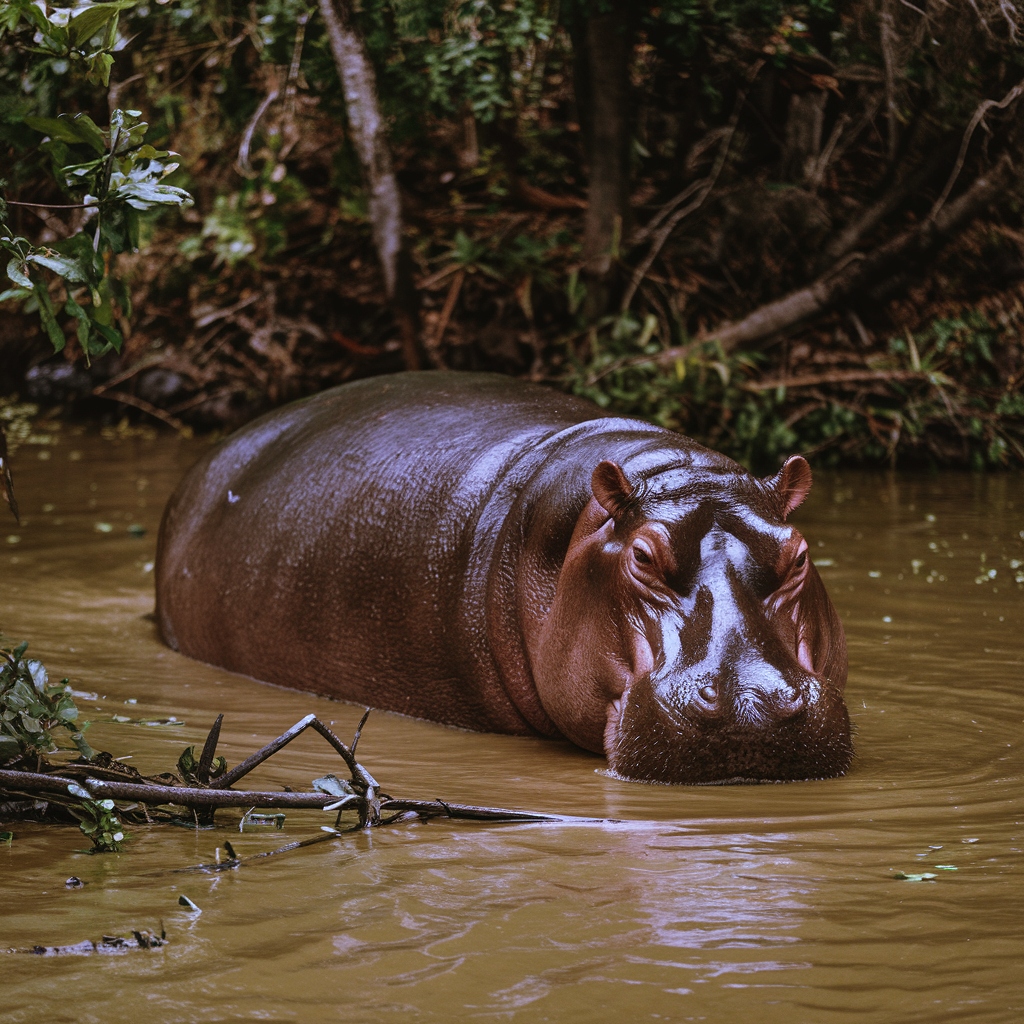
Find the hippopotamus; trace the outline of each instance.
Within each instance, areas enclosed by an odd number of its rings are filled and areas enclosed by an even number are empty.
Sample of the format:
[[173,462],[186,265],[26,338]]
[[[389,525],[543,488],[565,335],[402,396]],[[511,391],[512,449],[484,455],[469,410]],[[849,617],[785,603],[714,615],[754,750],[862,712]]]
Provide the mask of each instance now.
[[191,657],[261,680],[471,730],[562,738],[606,757],[611,775],[662,784],[823,778],[845,773],[853,754],[844,695],[847,661],[844,631],[799,531],[786,520],[808,493],[812,475],[805,459],[794,455],[770,478],[756,478],[735,462],[669,430],[635,419],[610,417],[589,401],[502,375],[443,372],[405,372],[342,385],[271,412],[228,437],[189,472],[165,508],[156,560],[156,620],[167,644]]

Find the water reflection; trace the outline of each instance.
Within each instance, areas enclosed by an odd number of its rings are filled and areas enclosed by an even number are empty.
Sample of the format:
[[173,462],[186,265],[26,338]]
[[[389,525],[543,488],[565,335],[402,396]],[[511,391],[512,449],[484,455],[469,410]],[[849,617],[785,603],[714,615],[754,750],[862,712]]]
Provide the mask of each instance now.
[[[219,876],[173,874],[181,866],[207,861],[226,836],[243,855],[316,833],[322,819],[314,811],[289,815],[284,833],[236,833],[226,812],[219,832],[141,828],[121,857],[85,857],[77,830],[19,824],[12,847],[0,847],[0,947],[68,943],[165,923],[171,942],[163,950],[123,957],[51,959],[9,954],[2,961],[0,1017],[13,1021],[227,1020],[701,1020],[929,1022],[946,1019],[1005,1022],[1024,1012],[1019,919],[1024,811],[1021,747],[1024,605],[1024,486],[1019,477],[823,474],[798,520],[847,627],[852,661],[848,694],[858,756],[848,777],[811,784],[683,788],[626,784],[597,773],[603,761],[562,743],[469,734],[382,714],[371,717],[360,752],[391,793],[621,818],[619,825],[555,827],[431,824],[343,839]],[[84,436],[58,437],[45,463],[23,446],[15,468],[26,523],[0,527],[0,623],[8,634],[32,640],[32,651],[84,693],[93,744],[128,756],[141,771],[163,771],[224,712],[223,751],[232,764],[311,710],[350,733],[359,709],[259,684],[182,658],[159,645],[151,621],[151,564],[162,501],[203,445],[166,438],[105,440]],[[305,736],[254,774],[253,784],[302,786],[337,765],[318,737]],[[931,883],[897,881],[895,872],[936,874]],[[155,728],[135,723],[175,716],[182,724]],[[183,892],[203,909],[197,916],[176,904]],[[88,883],[80,891],[63,888],[71,873]]]

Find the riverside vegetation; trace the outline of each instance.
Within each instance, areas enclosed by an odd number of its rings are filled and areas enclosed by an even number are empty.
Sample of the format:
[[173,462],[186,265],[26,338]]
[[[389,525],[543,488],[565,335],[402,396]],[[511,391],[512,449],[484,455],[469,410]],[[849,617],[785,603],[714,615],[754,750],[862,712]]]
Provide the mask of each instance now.
[[619,0],[445,0],[257,0],[79,3],[73,8],[11,0],[0,5],[0,211],[10,279],[0,320],[0,389],[53,407],[118,402],[178,427],[231,428],[274,404],[362,375],[415,366],[502,370],[573,390],[609,408],[681,430],[761,470],[797,449],[824,461],[906,461],[999,467],[1024,458],[1024,400],[1021,396],[1024,253],[1020,191],[1024,16],[1013,2],[678,0],[640,6]]

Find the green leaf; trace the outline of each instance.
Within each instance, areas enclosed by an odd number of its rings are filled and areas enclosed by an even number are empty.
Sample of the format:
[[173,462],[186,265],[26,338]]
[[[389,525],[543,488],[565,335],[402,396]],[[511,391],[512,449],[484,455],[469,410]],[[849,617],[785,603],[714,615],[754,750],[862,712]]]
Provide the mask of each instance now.
[[193,201],[188,192],[178,187],[142,181],[127,181],[111,193],[112,198],[124,200],[135,209],[145,211],[156,205],[192,206]]
[[144,144],[131,155],[136,159],[155,159],[160,160],[170,155],[170,151],[158,150],[148,144]]
[[11,281],[22,288],[31,290],[34,286],[32,281],[28,274],[28,268],[25,261],[16,257],[7,264],[7,274]]
[[39,304],[39,314],[55,352],[61,352],[65,345],[65,338],[56,320],[49,295],[45,287],[41,285],[36,285],[33,290]]
[[26,299],[32,294],[31,290],[22,287],[3,290],[0,294],[0,303],[7,301],[20,300]]
[[53,27],[49,23],[43,10],[35,4],[25,4],[19,5],[21,13],[33,24],[36,29],[45,34],[52,31]]
[[48,268],[67,280],[76,283],[83,283],[88,281],[88,277],[84,269],[77,260],[69,258],[48,250],[46,254],[34,254],[27,257],[28,262]]
[[44,692],[46,686],[48,682],[48,676],[45,668],[41,662],[33,659],[28,661],[26,665],[36,691],[40,693]]
[[28,126],[39,132],[67,143],[78,144],[83,141],[78,133],[70,123],[66,116],[62,118],[27,117],[23,120]]
[[93,321],[92,324],[93,328],[104,338],[107,343],[113,347],[115,351],[120,352],[123,344],[123,338],[120,332],[115,328]]
[[80,47],[98,33],[119,11],[122,5],[118,4],[98,3],[91,5],[70,20],[68,24],[68,31],[72,45]]
[[26,117],[24,122],[34,129],[66,143],[88,145],[98,154],[106,154],[107,146],[106,141],[101,131],[87,114],[82,113],[75,115],[62,114],[55,118]]
[[106,88],[109,84],[110,73],[113,63],[113,55],[103,52],[92,56],[87,59],[87,78],[92,81],[98,82]]
[[[102,132],[99,128],[87,114],[81,113],[74,116],[73,120],[76,128],[80,133],[83,141],[90,145],[98,155],[106,152],[107,148],[106,140]],[[63,118],[68,115],[59,115]]]

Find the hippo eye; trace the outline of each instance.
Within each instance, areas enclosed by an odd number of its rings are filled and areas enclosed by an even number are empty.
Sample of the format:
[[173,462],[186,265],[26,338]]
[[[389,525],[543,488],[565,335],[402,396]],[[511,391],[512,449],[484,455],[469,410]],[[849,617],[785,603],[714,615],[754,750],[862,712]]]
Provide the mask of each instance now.
[[807,556],[805,551],[801,551],[795,560],[794,564],[797,569],[801,569],[805,565]]
[[643,546],[639,544],[634,544],[632,550],[634,558],[638,564],[645,566],[649,566],[653,565],[653,558],[651,553]]

